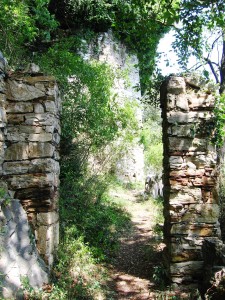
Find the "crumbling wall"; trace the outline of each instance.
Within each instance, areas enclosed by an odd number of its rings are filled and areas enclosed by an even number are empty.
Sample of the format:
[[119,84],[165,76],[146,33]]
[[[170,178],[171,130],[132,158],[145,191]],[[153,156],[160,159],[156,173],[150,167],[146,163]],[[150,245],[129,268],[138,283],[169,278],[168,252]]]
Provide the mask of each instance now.
[[57,85],[54,78],[39,75],[33,76],[22,74],[16,74],[7,79],[6,84],[6,92],[5,107],[7,123],[6,129],[4,133],[6,146],[2,171],[3,179],[7,182],[10,193],[13,198],[20,200],[28,215],[29,221],[33,228],[35,235],[38,250],[46,262],[51,265],[53,261],[53,255],[58,243],[58,219],[57,204],[59,180],[59,158],[60,124],[59,116],[60,108],[60,100]]
[[162,85],[161,98],[163,125],[164,163],[164,210],[165,222],[164,231],[167,248],[167,259],[170,278],[173,284],[188,284],[197,283],[202,274],[203,268],[202,246],[204,239],[209,237],[220,238],[220,229],[218,221],[219,213],[218,199],[216,190],[217,174],[217,155],[215,147],[210,143],[210,134],[212,126],[213,112],[215,99],[210,92],[203,92],[200,87],[190,78],[172,76]]
[[57,85],[53,77],[31,74],[15,74],[6,80],[2,76],[0,82],[0,172],[1,176],[0,185],[0,274],[0,291],[4,298],[18,297],[23,277],[28,279],[30,284],[34,287],[40,287],[48,281],[48,270],[42,259],[50,266],[53,262],[53,258],[58,242],[58,218],[57,205],[59,178],[59,160],[60,122],[59,123],[60,101]]

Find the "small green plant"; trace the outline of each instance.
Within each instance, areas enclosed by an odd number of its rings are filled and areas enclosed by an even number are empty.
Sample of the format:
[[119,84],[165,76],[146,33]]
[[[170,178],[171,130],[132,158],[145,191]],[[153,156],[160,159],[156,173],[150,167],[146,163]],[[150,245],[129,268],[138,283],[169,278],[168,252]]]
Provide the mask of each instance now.
[[225,114],[224,115],[225,109],[225,94],[221,94],[223,95],[217,96],[216,101],[216,105],[214,111],[214,121],[211,125],[211,131],[212,141],[217,147],[221,147],[222,146],[224,142],[225,132],[224,128]]
[[166,285],[166,275],[165,266],[161,265],[163,264],[158,264],[160,265],[154,267],[154,272],[152,277],[157,286],[161,287],[159,288],[164,288]]

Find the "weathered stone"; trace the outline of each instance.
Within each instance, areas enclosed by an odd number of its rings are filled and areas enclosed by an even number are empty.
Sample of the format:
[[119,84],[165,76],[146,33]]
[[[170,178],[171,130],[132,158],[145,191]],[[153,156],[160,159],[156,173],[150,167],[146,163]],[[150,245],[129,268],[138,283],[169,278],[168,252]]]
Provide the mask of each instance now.
[[194,94],[196,93],[191,93],[188,98],[189,106],[189,107],[193,109],[193,108],[206,107],[213,107],[214,105],[215,100],[213,96],[210,94],[202,93]]
[[36,87],[29,84],[24,83],[21,79],[20,81],[14,80],[8,80],[7,83],[7,99],[11,100],[20,101],[27,101],[39,98],[45,96],[45,92]]
[[58,133],[54,133],[53,136],[53,142],[57,144],[61,143],[60,142],[60,135]]
[[7,114],[7,119],[10,124],[20,124],[24,122],[25,120],[25,115],[21,114],[17,115],[19,114]]
[[48,271],[38,254],[31,239],[30,231],[27,220],[26,214],[18,200],[11,200],[9,204],[3,208],[2,215],[6,222],[7,226],[7,230],[5,230],[3,235],[0,235],[1,248],[0,265],[0,273],[5,276],[1,276],[1,285],[0,289],[3,295],[4,299],[8,298],[13,299],[17,296],[22,285],[21,278],[24,277],[28,278],[30,285],[34,288],[41,288],[42,284],[48,282]]
[[170,110],[172,108],[174,108],[176,101],[175,103],[176,99],[176,95],[172,94],[167,94],[167,109]]
[[59,111],[58,110],[56,106],[56,103],[53,101],[47,101],[43,104],[45,105],[46,112],[53,113],[51,114],[55,114]]
[[[45,128],[44,130],[43,126],[34,126],[24,125],[21,125],[17,126],[18,130],[23,133],[30,134],[36,134],[41,133],[41,134],[45,133]],[[12,130],[15,130],[15,126],[13,126]],[[8,126],[8,130],[9,132],[9,128]]]
[[170,168],[173,169],[179,169],[183,166],[182,165],[184,162],[183,158],[179,156],[170,156],[169,159]]
[[8,102],[6,108],[6,112],[9,113],[30,113],[34,111],[34,108],[32,103],[28,102],[22,102],[12,103]]
[[51,205],[51,200],[49,199],[54,199],[54,189],[49,188],[49,186],[45,187],[41,187],[37,186],[39,187],[27,187],[23,189],[19,189],[16,193],[15,196],[21,200],[29,200],[31,204],[27,205],[26,204],[26,209],[29,210],[29,207],[27,206],[36,207],[42,207],[44,203],[45,206],[46,204],[46,200],[50,201],[49,202],[49,205]]
[[202,192],[200,188],[195,188],[191,187],[193,188],[184,188],[175,193],[173,192],[171,193],[170,198],[170,204],[172,205],[179,204],[183,204],[197,203],[201,201],[202,199]]
[[[196,282],[197,278],[201,273],[203,269],[202,254],[201,246],[205,239],[209,237],[220,237],[220,230],[218,219],[219,214],[218,197],[216,191],[217,169],[216,171],[217,156],[215,147],[210,144],[209,139],[209,135],[206,129],[210,124],[210,120],[214,115],[212,110],[215,101],[212,95],[205,94],[201,92],[199,87],[189,81],[188,86],[183,86],[183,79],[177,80],[172,77],[168,81],[167,90],[161,92],[162,100],[162,114],[165,118],[163,124],[163,139],[166,143],[164,150],[164,193],[165,209],[164,207],[165,223],[164,231],[168,249],[171,279],[173,283],[180,284]],[[194,94],[193,89],[198,92]]]
[[[56,82],[54,77],[52,76],[27,76],[22,78],[24,82],[28,83],[28,84],[37,86],[37,83],[39,86],[40,82],[42,85],[43,83],[48,85],[52,85],[51,86],[55,84],[55,82]],[[37,87],[40,88],[40,86]],[[40,89],[43,90],[43,88]]]
[[28,135],[19,131],[18,129],[13,130],[15,131],[10,130],[9,129],[6,137],[7,141],[14,142],[25,142],[27,139]]
[[188,262],[172,263],[170,267],[171,273],[175,275],[175,274],[179,275],[188,274],[192,274],[201,273],[203,266],[203,261],[190,261]]
[[24,174],[28,173],[30,162],[29,160],[24,160],[26,161],[18,161],[8,162],[4,162],[3,167],[4,174],[8,175],[11,174]]
[[202,223],[190,224],[191,220],[190,219],[189,222],[184,222],[175,224],[172,225],[171,230],[171,235],[186,235],[196,237],[194,236],[207,237],[214,236],[218,236],[220,235],[220,231],[218,225]]
[[167,113],[167,119],[169,123],[174,124],[178,123],[179,124],[194,123],[192,122],[196,123],[204,119],[205,120],[209,120],[212,118],[213,114],[211,111],[201,112],[192,112],[194,111],[186,112],[172,111]]
[[188,102],[186,95],[187,94],[178,94],[176,98],[176,108],[177,108],[184,111],[189,111],[189,107]]
[[35,103],[34,106],[34,113],[41,114],[45,112],[44,107],[41,103]]
[[188,138],[178,139],[175,137],[169,137],[169,146],[172,151],[176,150],[179,151],[199,151],[204,150],[207,146],[207,141],[204,139],[197,138],[191,139]]
[[195,124],[188,124],[184,125],[173,125],[168,128],[168,134],[171,135],[179,137],[183,137],[194,138],[195,134]]
[[5,151],[5,160],[7,161],[11,161],[24,160],[28,159],[28,144],[26,143],[19,142],[17,143],[11,144]]
[[183,77],[181,77],[171,76],[167,85],[167,92],[169,93],[176,94],[180,94],[185,93],[186,89],[186,87],[185,82]]
[[45,125],[50,126],[55,126],[58,121],[52,114],[48,113],[44,113],[40,114],[37,113],[33,114],[26,114],[25,117],[25,124],[37,126],[41,126]]
[[28,172],[31,173],[50,173],[59,174],[60,169],[59,164],[60,163],[54,160],[55,159],[48,158],[45,158],[41,159],[35,159],[31,160],[30,165],[29,163],[29,168]]
[[51,157],[49,158],[53,157],[54,151],[55,151],[55,147],[52,144],[48,143],[30,142],[29,145],[29,149],[28,154],[29,158],[34,158]]
[[22,189],[36,187],[42,188],[49,187],[55,185],[55,180],[54,175],[50,173],[45,173],[47,174],[33,174],[32,176],[29,174],[14,175],[10,176],[7,180],[9,184],[10,189],[15,189],[13,190]]
[[59,222],[59,216],[57,212],[50,212],[49,214],[43,213],[41,213],[37,214],[37,222],[38,226],[47,226],[52,225]]
[[36,134],[30,134],[28,138],[29,141],[32,142],[49,142],[53,140],[53,137],[51,133],[38,133]]
[[192,222],[198,222],[210,224],[211,223],[216,223],[218,222],[219,210],[219,205],[215,204],[204,204],[206,205],[199,204],[193,205],[195,204],[191,204],[189,207],[189,210],[182,216],[182,220],[180,221],[187,221],[192,220]]

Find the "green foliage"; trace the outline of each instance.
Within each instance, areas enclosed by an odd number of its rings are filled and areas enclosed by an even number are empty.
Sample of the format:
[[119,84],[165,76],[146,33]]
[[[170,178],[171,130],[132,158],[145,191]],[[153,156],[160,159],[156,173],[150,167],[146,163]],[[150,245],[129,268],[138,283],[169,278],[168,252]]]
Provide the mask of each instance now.
[[161,121],[160,112],[159,108],[158,108],[153,105],[150,105],[146,106],[145,114],[145,118],[141,137],[141,142],[144,146],[145,160],[145,166],[146,170],[149,169],[159,174],[161,173],[162,169],[163,150],[162,137],[162,128]]
[[[180,6],[179,19],[183,26],[176,28],[176,40],[174,44],[174,50],[178,53],[180,65],[186,68],[188,60],[192,55],[196,57],[199,62],[196,69],[208,64],[217,83],[220,83],[220,93],[225,92],[225,66],[223,62],[225,55],[225,15],[224,17],[225,4],[223,0],[214,1],[210,0],[202,1],[182,0]],[[218,47],[222,48],[222,55],[218,56],[218,61],[211,61],[211,52]],[[210,33],[208,37],[206,36],[206,32]]]
[[21,63],[21,58],[23,58],[27,55],[27,50],[31,44],[38,40],[50,40],[51,32],[57,27],[57,23],[53,18],[48,10],[48,0],[26,0],[22,1],[18,0],[1,0],[0,21],[0,49],[5,55],[8,59],[11,65],[16,65]]
[[216,100],[216,105],[214,111],[214,119],[212,124],[211,125],[212,138],[211,139],[214,144],[219,148],[223,146],[224,142],[225,133],[224,128],[225,116],[224,111],[225,113],[225,94],[221,94],[223,95],[217,96]]
[[80,42],[75,38],[67,38],[50,48],[46,54],[42,56],[41,64],[45,70],[50,70],[56,77],[59,81],[64,97],[62,115],[62,140],[64,145],[62,155],[71,148],[75,142],[82,144],[83,139],[88,149],[100,146],[109,142],[117,135],[118,129],[118,119],[124,119],[122,115],[118,115],[120,109],[111,95],[111,88],[113,83],[114,75],[108,65],[95,61],[88,62],[83,60],[79,55],[75,54]]
[[106,31],[111,28],[117,37],[125,42],[129,49],[138,54],[141,79],[141,87],[143,92],[146,88],[150,77],[154,70],[155,66],[156,49],[159,41],[162,36],[169,28],[163,25],[166,19],[170,24],[177,14],[177,1],[172,1],[171,5],[165,2],[159,1],[113,0],[112,1],[106,0],[82,0],[78,1],[74,0],[55,0],[50,2],[50,9],[56,16],[63,28],[78,28],[83,27],[90,28],[96,31]]

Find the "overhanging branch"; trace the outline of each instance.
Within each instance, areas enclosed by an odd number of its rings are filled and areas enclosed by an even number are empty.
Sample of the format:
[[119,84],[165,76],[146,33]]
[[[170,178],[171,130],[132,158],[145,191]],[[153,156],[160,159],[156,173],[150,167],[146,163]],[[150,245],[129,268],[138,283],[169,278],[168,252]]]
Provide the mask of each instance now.
[[214,65],[214,64],[218,66],[217,64],[212,62],[209,58],[204,58],[204,59],[208,64],[213,74],[217,84],[221,83],[220,82],[219,78],[217,74],[213,65]]

